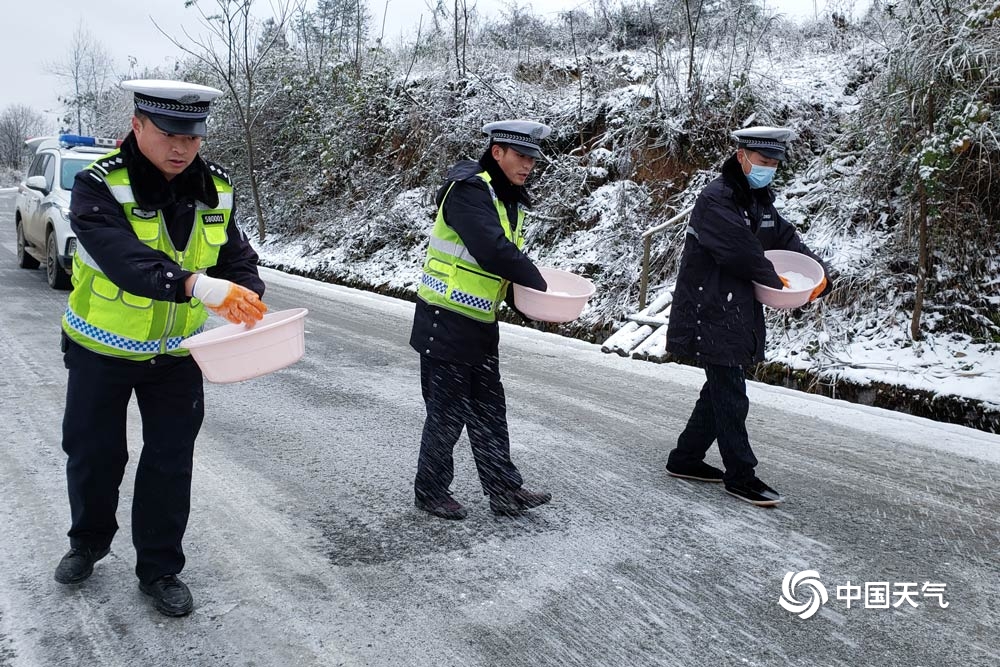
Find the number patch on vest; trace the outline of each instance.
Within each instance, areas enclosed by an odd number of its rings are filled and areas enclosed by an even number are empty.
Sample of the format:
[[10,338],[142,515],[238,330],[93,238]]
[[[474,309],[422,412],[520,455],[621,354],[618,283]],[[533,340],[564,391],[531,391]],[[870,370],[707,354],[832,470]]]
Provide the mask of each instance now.
[[212,213],[210,214],[205,214],[203,217],[203,222],[206,224],[220,224],[225,222],[225,216],[220,213]]

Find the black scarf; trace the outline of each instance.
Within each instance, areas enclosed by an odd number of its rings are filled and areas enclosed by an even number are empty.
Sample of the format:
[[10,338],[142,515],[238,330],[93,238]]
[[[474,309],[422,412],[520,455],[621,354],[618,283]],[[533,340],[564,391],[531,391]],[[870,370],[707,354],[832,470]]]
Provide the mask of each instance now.
[[192,163],[182,172],[169,181],[163,175],[140,151],[132,131],[121,144],[121,152],[127,168],[133,193],[139,206],[146,210],[161,210],[179,201],[199,201],[212,208],[217,208],[219,201],[218,193],[206,164],[198,154]]
[[517,186],[512,184],[492,155],[492,146],[486,150],[478,162],[491,175],[491,184],[499,200],[507,204],[522,203],[526,208],[531,208],[532,202],[524,186]]

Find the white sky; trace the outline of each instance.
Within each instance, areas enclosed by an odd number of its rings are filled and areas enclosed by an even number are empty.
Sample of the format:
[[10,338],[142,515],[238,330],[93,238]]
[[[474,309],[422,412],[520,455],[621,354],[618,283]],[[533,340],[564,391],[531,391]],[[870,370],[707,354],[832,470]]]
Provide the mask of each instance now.
[[[126,71],[129,57],[134,57],[141,67],[170,66],[183,54],[153,26],[152,18],[171,35],[182,36],[181,25],[198,28],[196,9],[184,9],[184,0],[101,0],[97,3],[78,0],[29,0],[3,3],[0,22],[5,28],[0,44],[0,111],[12,104],[23,104],[48,114],[54,125],[61,109],[56,97],[65,92],[65,82],[48,73],[49,65],[68,59],[68,44],[75,30],[81,23],[94,38],[103,40],[120,71]],[[421,14],[428,13],[425,0],[389,0],[385,39],[391,43],[403,32],[415,30]],[[518,3],[544,15],[575,7],[590,8],[591,0],[524,0]],[[765,0],[769,9],[800,17],[811,16],[814,10],[814,0]],[[511,3],[498,0],[475,0],[477,8],[484,14],[494,14]],[[386,6],[384,0],[367,0],[379,26]],[[815,0],[815,9],[821,13],[827,5],[840,6],[854,0]],[[201,0],[206,8],[214,6],[213,0]],[[261,8],[267,7],[267,2],[258,2]]]

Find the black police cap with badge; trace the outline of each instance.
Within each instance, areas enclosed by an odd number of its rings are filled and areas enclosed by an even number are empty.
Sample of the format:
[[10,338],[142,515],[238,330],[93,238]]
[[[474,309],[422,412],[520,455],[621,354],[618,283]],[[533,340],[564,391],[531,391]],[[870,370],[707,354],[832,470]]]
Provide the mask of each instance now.
[[500,144],[508,146],[520,154],[536,158],[542,158],[541,147],[541,141],[551,133],[551,128],[541,123],[527,120],[506,120],[489,123],[482,128],[483,132],[489,135],[490,144]]
[[221,90],[206,86],[181,81],[144,79],[123,81],[120,87],[134,93],[135,111],[146,116],[162,131],[170,134],[206,137],[207,132],[207,119],[211,101],[223,94]]
[[793,130],[786,128],[780,128],[764,126],[756,126],[735,131],[731,134],[737,142],[739,147],[756,152],[771,159],[784,160],[787,143],[798,137]]

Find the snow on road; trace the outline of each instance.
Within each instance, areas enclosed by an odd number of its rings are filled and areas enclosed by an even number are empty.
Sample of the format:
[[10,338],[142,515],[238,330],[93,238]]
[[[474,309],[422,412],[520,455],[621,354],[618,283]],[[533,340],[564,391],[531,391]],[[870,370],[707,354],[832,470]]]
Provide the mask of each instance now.
[[[195,595],[196,611],[186,619],[168,619],[154,612],[136,588],[129,531],[130,477],[122,486],[119,536],[91,579],[77,588],[56,585],[51,572],[67,545],[68,509],[59,434],[66,379],[58,352],[58,320],[67,295],[47,288],[42,272],[17,270],[10,249],[12,228],[0,227],[0,360],[0,526],[0,665],[414,665],[888,665],[997,663],[997,546],[1000,533],[1000,436],[754,384],[749,428],[760,460],[759,475],[789,497],[777,510],[756,509],[724,494],[720,486],[683,482],[664,475],[665,458],[692,405],[702,378],[696,369],[631,361],[600,353],[596,346],[504,325],[501,351],[515,459],[530,486],[553,491],[553,503],[518,519],[492,517],[479,489],[465,439],[457,446],[455,495],[471,509],[466,522],[443,522],[412,508],[412,480],[422,418],[416,355],[406,344],[412,304],[265,271],[271,308],[309,306],[306,358],[288,369],[247,383],[207,386],[206,424],[199,439],[184,577]],[[784,573],[815,569],[830,598],[812,618],[801,619],[778,605]],[[913,601],[880,610],[837,593],[867,582],[917,586]],[[129,431],[133,460],[140,445],[138,415],[134,412]],[[941,602],[920,593],[925,584],[946,584]]]

